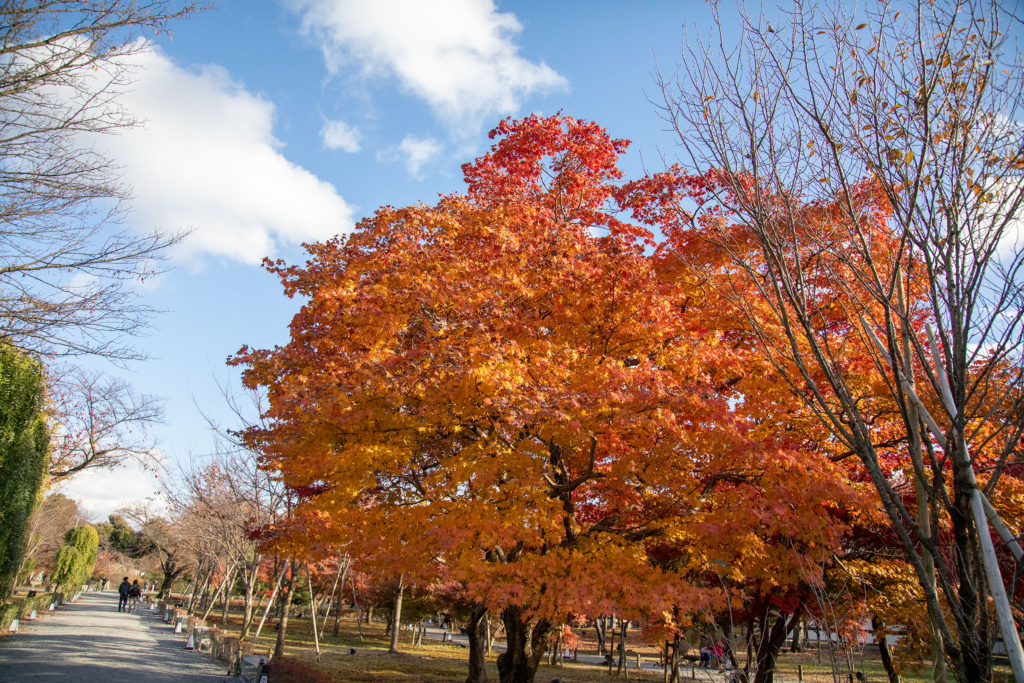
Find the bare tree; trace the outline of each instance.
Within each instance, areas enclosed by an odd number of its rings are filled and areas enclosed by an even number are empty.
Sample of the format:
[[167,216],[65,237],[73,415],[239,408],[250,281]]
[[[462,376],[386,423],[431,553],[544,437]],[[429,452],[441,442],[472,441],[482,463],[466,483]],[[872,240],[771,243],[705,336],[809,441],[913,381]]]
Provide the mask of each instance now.
[[35,566],[49,568],[55,555],[64,541],[64,535],[66,531],[75,527],[79,520],[89,518],[90,514],[82,510],[77,502],[60,493],[54,493],[44,499],[34,511],[29,521],[28,538],[18,573],[22,572],[29,560],[35,560]]
[[[713,39],[688,41],[678,74],[659,77],[665,118],[678,134],[685,163],[678,176],[704,181],[699,192],[682,192],[699,203],[677,205],[681,237],[712,243],[724,259],[714,272],[703,262],[710,283],[731,300],[774,367],[827,429],[840,457],[857,457],[873,483],[905,555],[917,574],[932,622],[936,680],[943,680],[947,661],[960,682],[990,679],[992,636],[985,595],[1003,592],[1003,580],[982,553],[989,530],[974,508],[986,504],[994,527],[1002,531],[996,510],[979,496],[974,466],[985,468],[984,495],[994,496],[1007,463],[1021,458],[1024,334],[1024,250],[1018,238],[1024,192],[1024,138],[1020,124],[1024,89],[1021,55],[1007,37],[1013,6],[990,0],[916,0],[910,3],[872,3],[860,17],[851,6],[821,7],[802,1],[773,21],[741,11],[741,36],[735,45],[725,44],[720,25]],[[917,494],[916,510],[910,508],[879,460],[887,451],[908,457]],[[876,416],[887,411],[903,424],[897,441],[874,428]],[[865,382],[864,368],[849,361],[857,353],[869,358],[878,381]],[[939,551],[938,528],[953,530],[952,553]],[[935,344],[928,339],[926,321],[939,329]],[[1008,640],[1016,634],[999,613]]]
[[151,546],[145,550],[157,557],[163,578],[157,598],[169,596],[171,587],[176,579],[186,570],[193,565],[188,546],[183,537],[183,529],[177,520],[170,520],[160,514],[150,503],[137,503],[120,508],[117,512],[137,525],[139,535]]
[[202,3],[165,0],[11,0],[0,3],[0,238],[0,333],[22,348],[68,354],[98,354],[121,360],[139,355],[121,337],[139,332],[151,311],[138,301],[133,283],[157,275],[163,250],[183,238],[183,233],[132,233],[123,226],[130,190],[120,179],[120,170],[94,146],[98,136],[111,134],[139,124],[119,103],[119,97],[132,82],[131,55],[150,48],[141,35],[165,32],[171,20],[187,17],[201,9]]
[[159,465],[154,456],[155,442],[148,435],[148,428],[162,419],[162,404],[156,397],[138,392],[127,382],[99,372],[76,368],[57,378],[52,387],[54,402],[49,475],[55,479],[62,479],[87,469],[113,466],[131,458],[148,467]]

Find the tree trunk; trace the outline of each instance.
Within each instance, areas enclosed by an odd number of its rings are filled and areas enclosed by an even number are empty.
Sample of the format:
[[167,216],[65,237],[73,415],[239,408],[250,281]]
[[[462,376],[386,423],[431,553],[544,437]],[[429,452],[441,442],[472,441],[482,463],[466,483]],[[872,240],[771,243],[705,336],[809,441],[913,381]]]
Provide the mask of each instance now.
[[[336,611],[335,620],[333,628],[333,636],[337,638],[339,635],[340,619],[343,601],[344,586],[351,564],[346,553],[344,564],[344,568],[341,574],[338,584],[338,590],[336,600]],[[358,622],[358,614],[357,619]]]
[[598,655],[602,655],[605,654],[605,649],[606,631],[605,633],[606,623],[605,618],[602,614],[595,622],[595,627],[597,632],[598,650]]
[[623,668],[627,668],[626,678],[628,679],[628,666],[626,662],[626,640],[628,624],[628,621],[622,619],[621,623],[620,644],[619,643],[620,653],[616,676],[621,675]]
[[489,616],[491,612],[487,611],[484,616],[485,621],[484,625],[486,630],[487,645],[486,646],[486,652],[490,653],[492,649],[494,640],[494,633],[491,629],[490,619]]
[[197,606],[196,599],[197,597],[205,592],[206,586],[212,575],[212,569],[211,569],[201,583],[195,588],[190,596],[186,609],[187,613],[192,613],[194,607]]
[[488,679],[486,668],[486,656],[488,636],[487,613],[487,607],[481,603],[475,603],[472,608],[467,624],[466,632],[469,640],[469,669],[466,683],[485,683]]
[[753,683],[774,683],[774,671],[778,655],[785,641],[787,634],[803,614],[804,606],[801,602],[787,622],[785,612],[779,615],[771,629],[763,628],[757,652],[757,667]]
[[879,649],[881,661],[889,679],[890,683],[899,683],[899,677],[893,665],[891,651],[885,635],[880,636],[878,632],[882,625],[876,616],[872,616],[872,628],[875,632],[875,637],[877,641]]
[[[243,571],[243,578],[245,586],[243,601],[243,620],[240,638],[244,639],[247,635],[255,614],[253,602],[255,581],[253,576],[258,569],[259,564],[258,559],[254,561],[254,568],[250,571]],[[257,606],[255,611],[259,611]]]
[[[261,592],[259,599],[256,603],[249,608],[250,614],[248,621],[244,624],[241,632],[240,639],[245,640],[248,636],[256,619],[265,597],[265,593]],[[251,604],[252,597],[250,595],[249,599]],[[246,590],[253,590],[250,588]]]
[[800,653],[802,648],[801,647],[802,638],[804,623],[804,619],[799,620],[793,630],[793,634],[790,648],[790,652],[795,653]]
[[350,579],[353,595],[353,603],[355,607],[355,618],[360,642],[363,642],[362,622],[360,616],[359,607],[354,572]]
[[506,651],[498,656],[497,665],[501,683],[534,683],[536,672],[545,650],[545,644],[551,628],[551,623],[545,620],[533,621],[524,618],[521,607],[511,606],[502,611],[502,620],[505,626],[507,647]]
[[404,575],[399,576],[391,622],[392,624],[391,638],[389,652],[393,654],[399,654],[398,648],[401,618],[402,600],[405,587],[403,581]]
[[223,601],[222,612],[220,621],[222,626],[226,627],[230,610],[230,603],[232,590],[236,577],[232,576],[228,584],[224,588],[222,597]]
[[290,565],[290,576],[288,580],[287,588],[284,594],[281,618],[279,621],[279,628],[273,658],[283,657],[285,652],[286,636],[288,623],[288,619],[294,591],[296,575],[296,564],[293,558]]
[[233,575],[234,569],[234,565],[227,568],[227,572],[217,589],[210,597],[208,602],[204,601],[205,605],[202,618],[204,621],[208,618],[214,607],[217,599],[222,591],[226,589],[226,585]]
[[157,599],[169,599],[171,588],[174,582],[184,570],[184,566],[178,567],[172,561],[162,565],[161,569],[163,573],[163,579],[157,595]]

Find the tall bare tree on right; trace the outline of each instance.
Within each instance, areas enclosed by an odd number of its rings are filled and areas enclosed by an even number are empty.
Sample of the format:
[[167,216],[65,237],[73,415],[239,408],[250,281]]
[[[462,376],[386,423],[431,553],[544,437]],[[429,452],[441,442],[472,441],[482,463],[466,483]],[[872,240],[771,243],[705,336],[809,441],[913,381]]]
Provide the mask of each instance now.
[[[772,18],[741,11],[738,40],[730,42],[721,17],[711,38],[687,39],[681,67],[673,74],[659,74],[664,117],[680,138],[682,164],[663,174],[666,203],[683,238],[713,243],[723,262],[691,264],[715,272],[711,282],[730,297],[756,342],[829,433],[837,458],[857,457],[874,486],[905,556],[917,575],[933,629],[934,679],[943,681],[949,669],[958,681],[990,681],[996,626],[987,606],[1013,572],[1000,577],[983,558],[990,529],[974,506],[984,504],[1007,549],[1016,544],[998,517],[1000,484],[1020,460],[1024,426],[1024,304],[1022,212],[1024,201],[1024,67],[1010,33],[1020,27],[1013,4],[982,0],[917,0],[868,4],[865,10],[800,2]],[[886,409],[902,424],[897,435],[876,428],[875,417]],[[908,459],[914,471],[892,472],[882,460],[893,451]],[[951,545],[939,546],[939,528],[952,530]],[[874,382],[865,382],[865,367],[850,360],[866,357]],[[1020,566],[1019,545],[1001,559]]]

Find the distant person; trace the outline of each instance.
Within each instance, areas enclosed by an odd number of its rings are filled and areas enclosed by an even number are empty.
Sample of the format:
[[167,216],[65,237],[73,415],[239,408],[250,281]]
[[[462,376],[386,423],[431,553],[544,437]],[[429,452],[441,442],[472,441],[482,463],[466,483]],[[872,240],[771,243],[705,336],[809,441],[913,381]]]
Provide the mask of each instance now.
[[118,610],[119,612],[124,611],[127,609],[128,602],[131,589],[131,584],[127,576],[125,576],[118,589],[119,599]]
[[129,602],[128,611],[133,612],[137,611],[137,607],[138,601],[142,594],[142,590],[138,580],[135,580],[129,590]]
[[101,591],[102,592],[106,591],[108,587],[109,583],[108,579],[107,578],[103,578],[102,582]]

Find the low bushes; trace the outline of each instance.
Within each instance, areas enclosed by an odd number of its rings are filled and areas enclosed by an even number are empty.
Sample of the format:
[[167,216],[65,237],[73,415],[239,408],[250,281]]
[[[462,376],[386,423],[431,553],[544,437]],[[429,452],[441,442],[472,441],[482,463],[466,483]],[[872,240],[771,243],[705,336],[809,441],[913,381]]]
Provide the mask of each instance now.
[[32,598],[16,599],[6,604],[0,606],[0,631],[5,631],[9,629],[14,619],[23,619],[34,610],[41,612],[46,610],[51,602],[57,599],[57,594],[40,594]]

